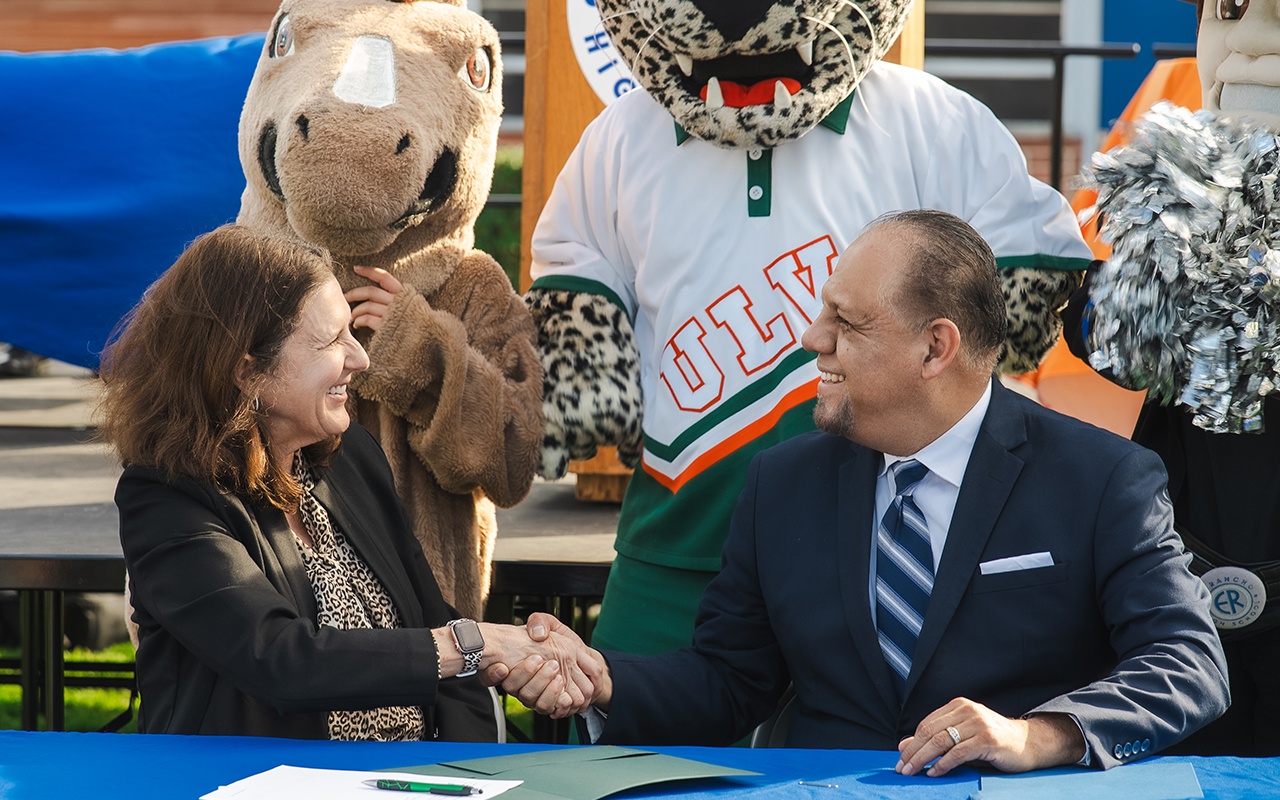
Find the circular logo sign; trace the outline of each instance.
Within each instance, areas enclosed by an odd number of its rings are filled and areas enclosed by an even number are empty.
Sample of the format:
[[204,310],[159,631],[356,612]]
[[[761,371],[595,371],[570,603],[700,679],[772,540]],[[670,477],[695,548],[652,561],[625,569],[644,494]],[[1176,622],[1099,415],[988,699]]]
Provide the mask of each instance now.
[[583,75],[599,98],[607,105],[636,85],[627,65],[613,46],[603,25],[594,0],[566,0],[568,30],[571,46]]
[[1238,567],[1218,567],[1207,572],[1201,577],[1209,589],[1211,597],[1211,612],[1215,626],[1222,630],[1239,629],[1254,622],[1266,606],[1266,588],[1262,580],[1252,572]]

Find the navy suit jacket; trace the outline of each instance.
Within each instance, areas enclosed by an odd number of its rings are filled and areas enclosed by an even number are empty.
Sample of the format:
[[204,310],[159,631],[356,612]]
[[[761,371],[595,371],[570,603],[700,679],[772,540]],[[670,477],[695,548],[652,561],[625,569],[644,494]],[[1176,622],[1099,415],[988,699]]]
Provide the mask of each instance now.
[[[898,699],[878,643],[868,595],[875,481],[883,456],[840,437],[814,431],[762,452],[754,459],[725,544],[722,569],[702,597],[692,648],[649,657],[607,651],[615,690],[601,742],[724,744],[741,738],[770,714],[787,685],[794,682],[798,706],[786,741],[790,747],[892,749],[927,715],[956,697],[968,697],[1012,718],[1032,712],[1065,712],[1080,721],[1095,765],[1109,766],[1164,749],[1222,713],[1229,702],[1223,654],[1209,615],[1207,589],[1187,568],[1188,559],[1173,529],[1162,464],[1154,454],[1119,437],[1038,406],[997,384],[966,470],[902,703]],[[1052,554],[1053,566],[982,575],[982,562],[1044,551]]]

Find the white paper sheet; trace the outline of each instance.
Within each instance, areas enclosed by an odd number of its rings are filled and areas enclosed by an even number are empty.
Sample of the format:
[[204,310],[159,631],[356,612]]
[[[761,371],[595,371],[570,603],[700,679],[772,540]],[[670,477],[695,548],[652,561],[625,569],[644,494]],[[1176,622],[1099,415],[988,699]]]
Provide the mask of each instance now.
[[434,776],[409,773],[340,770],[280,766],[246,778],[201,796],[200,800],[295,800],[346,800],[351,797],[366,800],[407,800],[414,797],[447,800],[440,795],[417,792],[405,792],[379,789],[363,784],[365,780],[389,779],[453,785],[461,784],[480,789],[480,793],[471,796],[471,800],[489,800],[523,782],[512,780],[497,780]]

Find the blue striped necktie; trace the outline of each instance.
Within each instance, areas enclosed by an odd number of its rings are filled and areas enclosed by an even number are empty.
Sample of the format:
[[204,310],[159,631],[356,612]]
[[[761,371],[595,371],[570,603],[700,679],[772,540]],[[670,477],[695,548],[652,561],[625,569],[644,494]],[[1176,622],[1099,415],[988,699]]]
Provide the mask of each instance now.
[[934,576],[932,550],[926,522],[912,495],[918,483],[928,472],[927,467],[912,459],[897,462],[890,466],[896,494],[880,523],[877,532],[876,583],[876,613],[879,641],[901,700],[933,584]]

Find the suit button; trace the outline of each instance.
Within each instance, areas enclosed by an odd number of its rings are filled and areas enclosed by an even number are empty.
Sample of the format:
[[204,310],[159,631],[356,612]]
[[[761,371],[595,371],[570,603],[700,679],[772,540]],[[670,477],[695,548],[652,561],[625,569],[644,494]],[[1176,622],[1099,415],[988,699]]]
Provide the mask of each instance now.
[[1132,743],[1125,743],[1123,747],[1123,756],[1127,757],[1132,755]]
[[1115,758],[1120,759],[1124,756],[1123,745],[1117,744],[1114,749],[1114,754]]
[[1142,752],[1147,752],[1150,748],[1151,744],[1150,739],[1145,739],[1142,743],[1141,748]]

